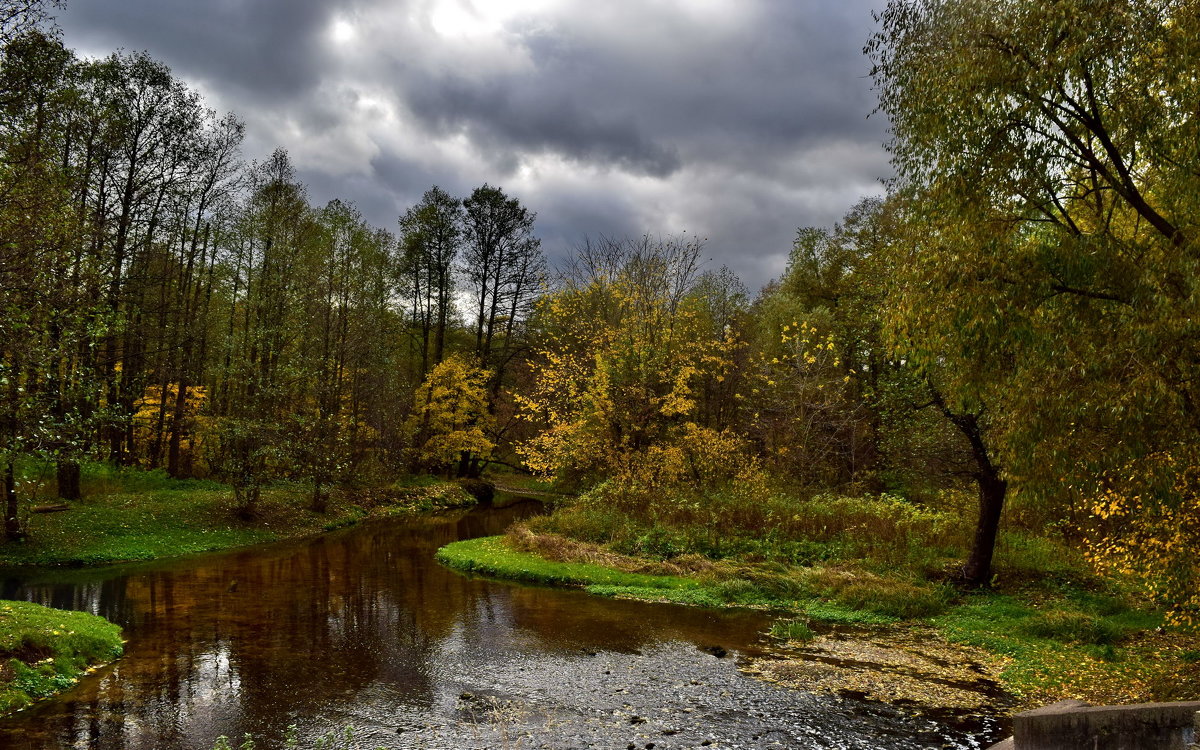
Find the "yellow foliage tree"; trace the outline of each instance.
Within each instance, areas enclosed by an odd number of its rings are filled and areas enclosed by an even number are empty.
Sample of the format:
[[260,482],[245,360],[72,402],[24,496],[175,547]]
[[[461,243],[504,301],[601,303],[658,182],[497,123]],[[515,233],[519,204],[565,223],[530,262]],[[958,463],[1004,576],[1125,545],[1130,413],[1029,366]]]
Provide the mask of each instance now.
[[869,439],[867,407],[858,392],[855,368],[842,360],[843,343],[836,338],[826,310],[805,315],[796,310],[797,318],[778,323],[779,340],[760,343],[759,355],[751,361],[752,369],[737,397],[744,406],[747,426],[771,467],[793,479],[814,484],[839,485],[860,479],[870,470],[867,461]]
[[[180,399],[179,383],[167,383],[165,389],[160,385],[149,385],[134,405],[133,423],[134,446],[138,454],[148,457],[149,468],[156,468],[161,464],[168,446],[169,433],[174,423],[180,427],[179,450],[185,458],[184,463],[190,470],[195,458],[193,454],[197,443],[196,435],[200,416],[208,400],[207,388],[203,386],[192,386],[187,388]],[[178,415],[174,413],[181,405],[183,409]]]
[[692,283],[699,243],[682,241],[655,242],[647,240],[583,248],[584,272],[568,279],[561,290],[544,298],[538,312],[547,343],[534,367],[534,387],[518,398],[525,418],[542,426],[541,432],[518,448],[528,467],[543,476],[570,480],[616,478],[624,485],[657,486],[687,480],[701,481],[720,463],[700,448],[728,443],[717,430],[699,423],[700,383],[707,377],[718,377],[731,366],[731,353],[739,344],[728,328],[714,325]]
[[409,432],[414,435],[414,446],[419,464],[431,469],[448,469],[456,460],[468,465],[472,457],[487,458],[495,445],[485,434],[491,419],[488,412],[486,385],[490,377],[489,372],[472,364],[462,355],[452,355],[433,368],[415,393],[413,413],[407,424]]

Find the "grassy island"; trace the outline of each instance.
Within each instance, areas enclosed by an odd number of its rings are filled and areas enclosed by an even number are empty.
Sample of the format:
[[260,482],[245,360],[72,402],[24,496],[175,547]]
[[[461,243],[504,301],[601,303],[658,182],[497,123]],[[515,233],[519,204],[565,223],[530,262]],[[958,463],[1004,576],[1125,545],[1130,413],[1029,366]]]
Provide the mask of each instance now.
[[[598,532],[597,510],[584,501],[513,527],[506,535],[451,543],[437,552],[438,561],[459,571],[528,583],[583,588],[592,594],[717,608],[744,607],[768,610],[780,615],[771,634],[798,647],[833,625],[867,627],[883,640],[905,633],[925,633],[924,639],[973,650],[993,668],[992,678],[1014,698],[1014,706],[1030,706],[1069,697],[1101,702],[1184,699],[1190,696],[1200,657],[1200,644],[1194,635],[1162,628],[1163,614],[1113,580],[1097,577],[1070,551],[1041,538],[1014,535],[1004,538],[992,588],[963,589],[952,582],[947,564],[956,554],[953,543],[939,552],[930,544],[938,524],[895,524],[898,502],[855,500],[854,508],[874,508],[874,520],[861,515],[839,529],[832,513],[822,521],[823,534],[810,533],[805,541],[736,534],[731,524],[719,525],[728,548],[699,555],[699,528],[659,527],[653,531],[628,525],[628,533]],[[843,502],[829,499],[797,502],[797,509],[815,513]],[[607,536],[606,544],[578,539]],[[659,553],[645,549],[653,541]]]
[[0,714],[6,714],[68,689],[76,683],[81,675],[120,656],[123,650],[120,627],[100,617],[86,613],[57,610],[30,603],[0,600]]

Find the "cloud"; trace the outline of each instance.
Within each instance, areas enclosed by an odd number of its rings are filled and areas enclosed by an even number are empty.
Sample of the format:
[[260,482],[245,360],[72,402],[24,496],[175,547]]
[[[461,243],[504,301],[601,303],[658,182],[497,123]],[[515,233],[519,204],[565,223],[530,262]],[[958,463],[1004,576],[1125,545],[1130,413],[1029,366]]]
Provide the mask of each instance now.
[[880,0],[850,0],[839,5],[815,0],[622,0],[585,4],[561,0],[137,0],[71,0],[60,18],[68,43],[91,55],[118,48],[145,49],[203,92],[215,108],[234,111],[247,121],[247,157],[260,159],[279,145],[289,150],[315,201],[338,197],[356,202],[371,221],[387,227],[433,183],[460,195],[485,182],[502,185],[538,213],[538,229],[550,254],[565,254],[587,234],[692,233],[707,237],[714,265],[729,264],[754,288],[781,271],[797,225],[830,224],[888,173],[882,118],[867,118],[875,105],[861,48],[874,27],[870,11]]

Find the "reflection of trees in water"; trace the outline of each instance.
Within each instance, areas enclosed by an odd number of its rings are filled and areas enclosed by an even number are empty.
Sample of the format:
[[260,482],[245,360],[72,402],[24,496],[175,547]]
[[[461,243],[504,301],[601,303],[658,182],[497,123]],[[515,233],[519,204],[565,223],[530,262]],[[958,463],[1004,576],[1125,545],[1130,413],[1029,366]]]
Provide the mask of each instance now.
[[33,747],[73,745],[104,748],[203,747],[221,732],[236,737],[247,731],[278,741],[285,725],[337,705],[352,705],[357,694],[378,682],[408,705],[429,705],[433,699],[432,656],[464,617],[473,617],[474,602],[488,595],[486,586],[441,569],[431,558],[437,547],[466,535],[498,532],[512,520],[512,512],[432,520],[407,527],[382,523],[300,544],[235,553],[124,575],[120,569],[92,572],[92,579],[69,584],[42,583],[23,586],[6,580],[4,595],[62,608],[91,611],[124,625],[128,642],[126,656],[72,693],[69,701],[58,701],[0,723],[0,746],[8,739]]
[[724,616],[698,610],[662,609],[563,592],[493,585],[448,571],[434,562],[433,551],[452,540],[502,531],[520,510],[508,509],[401,526],[393,523],[370,525],[304,543],[223,555],[121,575],[121,570],[95,571],[92,579],[70,584],[43,583],[5,590],[8,595],[58,607],[96,612],[126,626],[127,656],[64,699],[0,723],[0,746],[80,746],[101,748],[206,747],[218,733],[236,737],[249,732],[278,745],[285,727],[308,717],[351,714],[361,698],[421,709],[435,704],[448,660],[484,663],[511,648],[554,651],[602,647],[633,651],[647,642],[673,638],[696,639],[728,627],[713,621]]

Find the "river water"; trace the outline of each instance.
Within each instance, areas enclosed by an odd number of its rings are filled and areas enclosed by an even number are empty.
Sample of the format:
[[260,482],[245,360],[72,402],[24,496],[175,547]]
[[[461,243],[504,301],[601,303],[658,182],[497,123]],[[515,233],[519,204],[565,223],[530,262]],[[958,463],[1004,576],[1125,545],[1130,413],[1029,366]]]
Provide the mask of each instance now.
[[39,572],[5,580],[0,596],[100,614],[125,628],[126,655],[57,698],[0,721],[0,748],[186,749],[207,750],[218,735],[256,737],[258,750],[282,747],[287,727],[295,725],[305,748],[329,732],[353,726],[352,748],[460,748],[960,748],[985,747],[998,738],[999,725],[907,713],[881,704],[778,688],[739,673],[737,659],[763,652],[768,619],[755,612],[726,612],[604,599],[576,591],[525,586],[462,576],[433,562],[435,549],[454,540],[499,533],[515,519],[536,511],[536,503],[441,517],[381,520],[302,542],[99,570]]

